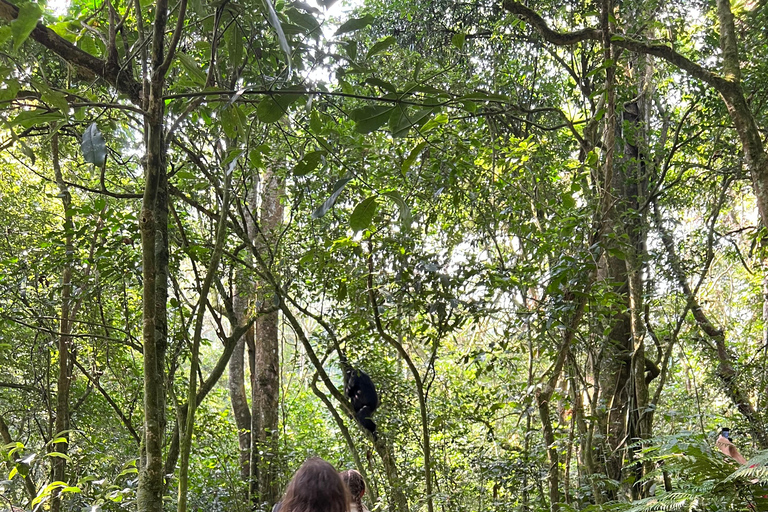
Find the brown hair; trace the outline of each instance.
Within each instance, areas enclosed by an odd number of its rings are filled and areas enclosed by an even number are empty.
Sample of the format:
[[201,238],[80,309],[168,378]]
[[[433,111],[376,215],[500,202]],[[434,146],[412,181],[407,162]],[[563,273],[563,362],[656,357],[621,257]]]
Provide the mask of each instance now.
[[363,508],[361,499],[366,490],[366,484],[361,474],[357,471],[353,469],[347,470],[340,473],[341,478],[344,482],[349,490],[353,501],[357,506],[357,511],[362,512]]
[[313,457],[306,460],[296,472],[287,487],[282,501],[281,512],[349,512],[349,497],[347,489],[338,473],[332,465],[319,457]]

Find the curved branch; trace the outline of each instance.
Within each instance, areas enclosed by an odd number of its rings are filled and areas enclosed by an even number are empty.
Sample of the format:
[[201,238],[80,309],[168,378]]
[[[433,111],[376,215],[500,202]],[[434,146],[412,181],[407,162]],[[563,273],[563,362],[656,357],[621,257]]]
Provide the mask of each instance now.
[[[734,83],[714,73],[677,52],[668,45],[658,44],[651,44],[635,40],[617,34],[612,36],[611,43],[616,46],[633,52],[656,56],[684,70],[694,77],[710,85],[724,95],[731,95],[734,91]],[[587,28],[571,32],[559,32],[551,29],[540,15],[531,9],[514,0],[504,0],[503,5],[504,9],[511,13],[519,16],[529,22],[547,42],[560,46],[571,46],[586,41],[600,41],[602,37],[602,31],[594,28]]]
[[[136,104],[140,104],[141,92],[141,84],[135,80],[130,74],[125,73],[121,74],[118,66],[110,66],[107,62],[92,55],[79,48],[57,34],[39,21],[30,35],[31,38],[58,55],[68,63],[82,68],[103,79]],[[0,18],[9,21],[15,20],[18,16],[19,8],[6,0],[0,0]]]

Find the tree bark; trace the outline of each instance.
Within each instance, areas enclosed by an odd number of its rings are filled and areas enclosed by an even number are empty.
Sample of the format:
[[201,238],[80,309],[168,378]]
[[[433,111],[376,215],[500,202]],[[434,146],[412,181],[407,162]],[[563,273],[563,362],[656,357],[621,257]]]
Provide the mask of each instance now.
[[[259,317],[256,321],[254,327],[253,360],[253,372],[251,378],[252,402],[251,429],[251,444],[252,448],[251,467],[255,495],[260,503],[274,504],[279,498],[280,491],[276,477],[277,466],[280,377],[279,344],[279,313],[276,311]],[[259,212],[261,233],[263,252],[271,256],[264,259],[271,266],[275,265],[280,232],[283,220],[284,208],[281,201],[284,195],[284,183],[273,164],[262,179],[262,193],[260,213]],[[274,300],[268,283],[261,283],[258,293],[260,300],[264,302]]]
[[[70,361],[70,350],[72,321],[71,316],[73,259],[74,258],[73,227],[71,204],[71,195],[62,175],[59,158],[59,144],[58,134],[54,134],[51,140],[51,150],[52,160],[56,181],[59,188],[64,214],[65,259],[62,277],[61,305],[58,344],[58,372],[56,402],[55,437],[62,440],[53,444],[51,451],[62,455],[52,457],[52,474],[54,482],[66,482],[66,454],[68,449],[69,435],[69,420],[70,414],[69,405],[72,365]],[[58,512],[61,508],[60,488],[55,488],[51,495],[51,511]]]
[[168,12],[167,0],[158,0],[155,6],[150,72],[145,108],[146,112],[144,120],[146,153],[145,184],[140,217],[140,227],[142,248],[143,306],[143,326],[144,418],[143,463],[140,468],[137,495],[137,507],[140,512],[163,512],[164,476],[162,444],[165,430],[165,400],[164,357],[167,344],[167,202],[166,147],[164,135],[164,84],[165,34]]

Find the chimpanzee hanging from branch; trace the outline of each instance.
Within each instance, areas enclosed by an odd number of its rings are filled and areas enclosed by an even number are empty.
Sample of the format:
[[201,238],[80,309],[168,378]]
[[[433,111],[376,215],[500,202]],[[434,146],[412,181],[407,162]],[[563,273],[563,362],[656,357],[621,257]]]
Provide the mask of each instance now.
[[351,366],[348,361],[340,346],[336,343],[336,350],[338,351],[341,368],[344,376],[344,393],[348,397],[355,412],[355,416],[359,423],[373,435],[374,439],[377,438],[375,422],[370,418],[379,405],[379,398],[374,383],[368,374],[361,370]]

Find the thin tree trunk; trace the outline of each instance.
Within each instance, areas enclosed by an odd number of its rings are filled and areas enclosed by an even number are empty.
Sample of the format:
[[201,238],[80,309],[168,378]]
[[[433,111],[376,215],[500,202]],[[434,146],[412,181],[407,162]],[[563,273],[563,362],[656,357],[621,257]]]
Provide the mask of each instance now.
[[[58,369],[55,432],[56,438],[62,440],[53,444],[52,451],[62,455],[52,457],[53,475],[53,481],[66,482],[66,454],[68,449],[69,435],[69,402],[71,383],[70,345],[71,341],[70,335],[72,323],[70,316],[70,310],[72,298],[72,277],[74,252],[73,237],[73,226],[71,204],[71,195],[62,175],[59,158],[59,144],[58,134],[54,134],[51,140],[52,159],[55,176],[59,189],[64,211],[65,261],[62,273],[62,283],[60,320],[58,344]],[[55,488],[51,496],[51,511],[58,512],[61,508],[60,488]]]
[[[252,452],[251,463],[254,480],[251,484],[256,486],[256,495],[261,503],[272,504],[278,500],[280,492],[276,476],[278,447],[278,422],[280,382],[279,339],[279,313],[276,311],[257,318],[254,328],[252,390],[251,440]],[[284,194],[284,184],[273,168],[267,172],[262,181],[262,196],[260,212],[260,224],[264,253],[273,255],[265,259],[270,266],[274,266],[280,231],[283,221],[284,209],[281,201]],[[268,283],[262,283],[259,292],[260,299],[263,301],[272,300]]]
[[[250,374],[254,373],[253,349],[254,345],[254,329],[252,325],[238,341],[229,364],[229,376],[228,387],[238,432],[238,443],[240,451],[240,474],[243,481],[248,483],[247,493],[250,497],[253,486],[251,479],[252,416],[245,387],[245,348],[248,347]],[[243,270],[239,269],[236,274],[236,282],[233,300],[233,307],[237,325],[243,326],[248,322],[249,310],[255,302],[255,284]],[[243,220],[246,235],[251,244],[256,244],[256,231],[255,213],[257,206],[259,179],[258,173],[254,172],[248,187],[243,210]],[[249,250],[244,257],[247,262],[253,260]]]
[[[238,340],[228,366],[228,386],[230,398],[238,431],[238,442],[240,453],[239,461],[241,478],[244,482],[248,482],[250,476],[251,414],[247,398],[245,386],[245,350],[246,338],[253,337],[253,330],[249,329],[244,336]],[[237,289],[234,301],[234,305],[238,320],[244,319],[247,313],[246,309],[247,303],[244,297],[240,296],[241,291]],[[249,346],[253,343],[251,338]]]
[[143,324],[144,420],[143,463],[140,470],[137,494],[137,507],[140,512],[163,512],[164,477],[162,445],[165,427],[164,348],[167,342],[162,328],[167,304],[163,297],[163,289],[167,298],[167,282],[163,282],[163,263],[160,257],[167,242],[163,235],[167,220],[163,222],[162,213],[167,211],[167,194],[163,194],[166,178],[166,147],[164,137],[164,73],[161,69],[164,61],[165,31],[167,23],[168,9],[168,0],[157,0],[155,7],[155,18],[153,29],[151,59],[151,77],[145,76],[145,139],[146,149],[145,184],[140,217],[140,227],[142,247],[143,307]]

